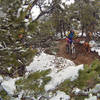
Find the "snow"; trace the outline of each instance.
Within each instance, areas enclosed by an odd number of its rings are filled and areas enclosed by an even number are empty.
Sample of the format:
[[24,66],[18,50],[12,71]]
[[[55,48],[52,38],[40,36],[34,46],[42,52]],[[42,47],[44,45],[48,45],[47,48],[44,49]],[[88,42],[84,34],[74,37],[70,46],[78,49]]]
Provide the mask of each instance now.
[[97,52],[100,57],[100,47],[93,47],[92,49],[91,47],[91,51],[93,51]]
[[92,96],[92,94],[90,94],[89,98],[84,99],[87,100],[97,100],[97,96]]
[[18,78],[16,79],[15,77],[14,79],[10,78],[6,80],[3,80],[2,84],[1,82],[1,85],[4,89],[9,95],[13,95],[16,89],[15,82]]
[[22,9],[23,8],[20,8],[18,9],[17,18],[20,17],[20,13]]
[[93,40],[92,39],[89,43],[90,47],[96,47],[97,45],[95,41]]
[[78,88],[74,88],[73,90],[73,94],[74,92],[77,96],[79,94],[81,90]]
[[80,44],[84,44],[86,42],[84,40],[79,42]]
[[65,3],[67,5],[73,4],[75,1],[76,0],[62,0],[62,3]]
[[51,100],[70,100],[70,96],[65,94],[64,92],[58,91],[57,90],[57,94],[55,96],[50,99]]
[[50,76],[52,78],[50,82],[45,86],[45,90],[47,91],[49,90],[56,89],[54,88],[65,80],[67,79],[71,79],[71,81],[75,80],[78,76],[79,69],[80,70],[84,69],[83,68],[83,65],[75,66],[75,65],[72,61],[65,59],[61,57],[57,57],[52,55],[45,54],[43,51],[40,55],[35,57],[33,61],[30,65],[26,67],[26,70],[29,72],[34,72],[44,70],[51,69],[51,73],[47,76]]
[[[36,5],[31,9],[31,12],[32,20],[34,20],[39,16],[40,12],[40,8]],[[17,16],[18,18],[20,15],[21,10],[25,11],[25,10],[28,6],[29,5],[25,5],[25,0],[23,0],[23,2],[21,8],[19,8]],[[52,2],[52,0],[44,0],[43,4],[42,9],[45,10],[44,5],[46,6],[50,6],[50,5]],[[75,2],[74,0],[62,0],[62,3],[64,3],[67,5],[69,5]],[[28,20],[25,20],[25,22],[28,22]],[[63,6],[61,3],[62,8]],[[31,2],[33,0],[29,1]]]
[[[78,35],[79,38],[82,34],[81,31]],[[86,37],[86,33],[83,33],[83,37]]]
[[[32,19],[33,20],[37,18],[40,13],[40,11],[39,7],[35,5],[32,9],[31,11]],[[74,0],[62,0],[62,3],[64,3],[68,5],[72,4],[73,2],[74,4]],[[44,3],[46,6],[49,6],[52,1],[53,0],[45,0]],[[62,7],[64,6],[62,5],[61,5]],[[44,9],[43,6],[42,9]]]
[[57,57],[52,55],[45,54],[43,51],[39,56],[35,56],[32,63],[28,66],[26,68],[27,71],[30,72],[35,72],[41,70],[39,71],[43,70],[52,69],[52,71],[58,72],[57,71],[66,67],[72,66],[76,66],[75,65],[72,61],[65,59],[61,57]]
[[[36,5],[32,8],[31,12],[32,18],[32,20],[34,20],[39,16],[40,12],[40,10],[38,6]],[[45,0],[43,4],[43,5],[47,6],[49,6],[51,4],[52,0]],[[42,5],[42,11],[44,8]]]
[[32,37],[31,36],[27,36],[27,38],[31,39]]
[[24,19],[24,22],[28,23],[29,21],[29,19]]
[[31,11],[32,16],[32,20],[36,19],[40,13],[40,10],[38,6],[34,6]]
[[76,79],[77,79],[79,70],[82,70],[83,69],[83,65],[78,65],[80,66],[75,67],[77,66],[72,66],[65,68],[62,70],[58,72],[57,73],[53,72],[48,76],[51,76],[52,77],[51,81],[45,86],[45,89],[46,91],[55,89],[55,87],[63,82],[64,80],[69,79],[72,81]]
[[74,0],[62,0],[61,4],[60,5],[61,8],[64,9],[66,8],[64,6],[63,3],[68,6],[74,3],[76,1]]
[[92,41],[89,42],[91,49],[92,52],[97,52],[100,57],[100,45],[99,47],[100,43],[96,43],[96,42],[92,40]]
[[100,84],[96,84],[96,86],[89,92],[96,93],[100,92]]

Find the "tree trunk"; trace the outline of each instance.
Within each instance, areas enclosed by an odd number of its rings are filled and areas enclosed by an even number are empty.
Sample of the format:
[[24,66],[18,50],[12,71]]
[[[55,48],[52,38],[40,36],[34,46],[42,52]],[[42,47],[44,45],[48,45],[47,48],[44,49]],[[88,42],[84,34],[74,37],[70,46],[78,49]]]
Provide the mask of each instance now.
[[83,37],[84,30],[84,26],[82,26],[82,32],[81,37]]
[[90,40],[89,33],[87,29],[86,30],[86,41],[89,42]]

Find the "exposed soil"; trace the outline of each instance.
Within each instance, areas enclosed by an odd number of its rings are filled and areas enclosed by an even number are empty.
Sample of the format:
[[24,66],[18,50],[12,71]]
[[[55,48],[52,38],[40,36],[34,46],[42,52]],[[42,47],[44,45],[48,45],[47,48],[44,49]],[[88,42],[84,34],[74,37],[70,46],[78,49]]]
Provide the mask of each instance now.
[[66,58],[71,60],[75,62],[74,63],[78,65],[81,64],[86,64],[90,65],[95,59],[100,59],[100,58],[96,52],[87,52],[87,51],[82,44],[75,44],[75,46],[77,54],[77,58],[76,59],[72,59],[69,54],[66,53],[66,41],[64,40],[59,40],[58,46],[59,50],[57,54],[57,56]]

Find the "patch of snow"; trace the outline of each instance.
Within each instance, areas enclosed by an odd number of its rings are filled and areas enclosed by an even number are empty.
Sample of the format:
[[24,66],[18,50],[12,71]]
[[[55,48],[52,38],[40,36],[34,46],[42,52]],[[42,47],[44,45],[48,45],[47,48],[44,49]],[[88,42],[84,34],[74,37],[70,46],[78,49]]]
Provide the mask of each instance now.
[[74,3],[76,1],[74,0],[62,0],[62,3],[65,3],[66,5],[70,5]]
[[[81,31],[78,35],[79,38],[82,34]],[[83,33],[83,37],[86,37],[86,33]]]
[[44,53],[43,51],[39,56],[35,56],[32,63],[28,66],[26,68],[27,71],[30,72],[35,72],[41,70],[39,71],[44,70],[51,69],[52,71],[57,72],[57,71],[65,68],[71,66],[75,66],[75,65],[72,61],[65,59],[61,57],[57,57],[53,55],[49,55]]
[[27,38],[31,39],[32,37],[31,36],[27,36]]
[[24,93],[24,90],[22,90],[19,94],[17,99],[20,100],[21,100],[22,97]]
[[0,43],[0,49],[4,49],[3,45]]
[[18,78],[16,79],[15,77],[14,79],[10,78],[7,80],[3,80],[3,83],[2,81],[1,85],[4,89],[9,95],[13,95],[16,89],[15,82]]
[[27,23],[29,22],[29,19],[24,19],[24,22]]
[[52,0],[45,0],[44,3],[45,5],[50,6],[48,5],[52,3]]
[[48,76],[51,76],[52,78],[50,82],[46,85],[45,84],[45,89],[46,91],[55,89],[55,87],[63,82],[64,80],[69,79],[72,81],[76,79],[77,79],[79,70],[83,70],[83,65],[78,65],[80,66],[72,66],[65,68],[64,69],[60,71],[55,73],[55,72],[50,73]]
[[100,32],[95,32],[93,33],[94,37],[100,37]]
[[9,100],[21,100],[18,98],[10,97],[12,98]]
[[92,93],[96,93],[100,92],[100,84],[97,84],[91,91]]
[[96,47],[97,45],[95,41],[93,40],[92,39],[89,43],[90,47]]
[[97,97],[100,98],[100,93],[97,93]]
[[93,40],[89,42],[91,49],[92,52],[97,52],[100,57],[100,43],[98,41],[98,43]]
[[24,12],[28,7],[28,5],[23,5],[22,8]]
[[22,9],[23,8],[20,8],[18,9],[17,18],[20,17],[20,13]]
[[79,94],[81,90],[77,88],[74,88],[73,90],[73,94],[74,92],[77,96]]
[[37,18],[40,13],[40,10],[38,6],[34,6],[31,11],[32,19],[33,20]]
[[62,9],[66,9],[65,8],[61,3],[60,6]]
[[[59,34],[55,34],[55,36],[58,38],[56,39],[61,39],[61,33],[57,33]],[[67,33],[67,32],[64,34],[64,31],[62,34],[64,39],[65,38],[67,37],[63,35],[68,34]]]
[[7,67],[8,71],[10,71],[12,67],[8,67],[8,69]]
[[94,51],[98,53],[99,57],[100,55],[100,47],[92,47],[91,50],[93,53]]
[[97,100],[97,96],[92,96],[92,94],[90,94],[89,98],[84,99],[87,100]]
[[27,76],[29,72],[34,72],[44,70],[51,69],[51,73],[47,76],[50,76],[52,78],[50,82],[45,86],[45,89],[46,91],[54,89],[54,88],[65,80],[67,79],[71,79],[71,81],[75,80],[78,76],[79,69],[80,70],[84,69],[83,68],[83,65],[75,66],[75,65],[72,61],[65,59],[61,57],[57,57],[53,55],[49,55],[44,53],[43,51],[39,56],[35,56],[32,63],[28,66],[26,68],[27,72],[26,74]]
[[70,100],[70,96],[65,94],[64,92],[58,91],[57,90],[57,94],[55,96],[50,99],[51,100]]
[[80,41],[80,44],[84,44],[85,43],[84,39],[83,41]]

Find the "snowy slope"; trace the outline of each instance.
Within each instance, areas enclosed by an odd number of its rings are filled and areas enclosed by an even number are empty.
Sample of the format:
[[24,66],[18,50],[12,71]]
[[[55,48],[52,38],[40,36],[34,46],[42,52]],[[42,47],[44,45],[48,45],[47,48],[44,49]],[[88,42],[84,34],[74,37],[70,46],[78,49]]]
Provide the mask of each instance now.
[[45,54],[43,51],[40,55],[35,57],[33,61],[30,65],[26,67],[26,69],[28,73],[25,74],[29,74],[29,72],[35,72],[40,70],[40,71],[42,70],[51,69],[51,73],[47,76],[50,76],[52,78],[50,82],[45,86],[45,89],[46,91],[55,89],[56,86],[60,84],[65,80],[68,79],[72,80],[72,81],[78,77],[78,73],[80,69],[81,70],[83,69],[83,65],[76,66],[72,61],[65,59],[61,57],[56,57],[52,55]]
[[[57,86],[58,86],[63,82],[68,79],[72,80],[71,81],[75,80],[78,77],[79,73],[78,75],[79,70],[83,70],[83,65],[79,65],[77,66],[71,61],[67,59],[61,57],[57,57],[53,55],[45,54],[43,51],[41,54],[34,57],[33,61],[30,65],[26,67],[26,76],[37,71],[45,70],[50,69],[51,69],[51,70],[50,74],[47,75],[51,77],[51,81],[45,85],[45,90],[46,92],[54,90],[56,87]],[[15,84],[16,80],[19,80],[17,79],[11,79],[13,78],[4,79],[1,77],[0,76],[0,81],[2,82],[1,84],[2,86],[9,95],[14,95],[12,94],[16,93],[16,88]],[[59,91],[55,91],[57,92],[53,94],[50,98],[50,100],[61,100],[59,99],[66,100],[70,100],[70,96],[69,96],[63,92],[58,90]],[[98,87],[100,86],[99,83],[96,87],[89,92],[91,93],[95,91],[97,91],[97,93],[100,89]],[[91,97],[84,99],[87,100],[97,100],[97,97],[95,96],[89,96]],[[21,97],[24,92],[23,90],[23,93],[19,93],[19,95],[18,99],[12,99],[15,100],[20,100]],[[77,94],[80,90],[81,89],[77,89]],[[36,100],[35,98],[34,100]]]
[[[78,77],[78,74],[79,70],[83,70],[83,65],[76,66],[72,61],[66,59],[61,57],[57,57],[52,55],[45,54],[43,51],[40,55],[36,56],[35,57],[33,60],[33,61],[30,65],[26,67],[26,71],[27,71],[25,75],[27,76],[28,75],[37,71],[42,70],[51,69],[51,73],[47,75],[51,77],[51,81],[45,85],[45,90],[47,91],[55,89],[57,85],[58,85],[64,81],[64,80],[69,79],[72,81]],[[7,93],[11,96],[13,96],[16,92],[16,87],[15,82],[20,78],[13,78],[15,79],[9,78],[5,78],[4,80],[1,76],[0,79],[1,83],[2,81],[1,85]],[[61,97],[62,99],[63,100],[70,100],[70,97],[63,92],[61,91],[57,91],[55,95],[52,96],[51,100],[60,100]],[[18,98],[20,99],[13,99],[16,100],[20,100],[21,96],[24,92],[23,93],[19,93],[19,97]]]

